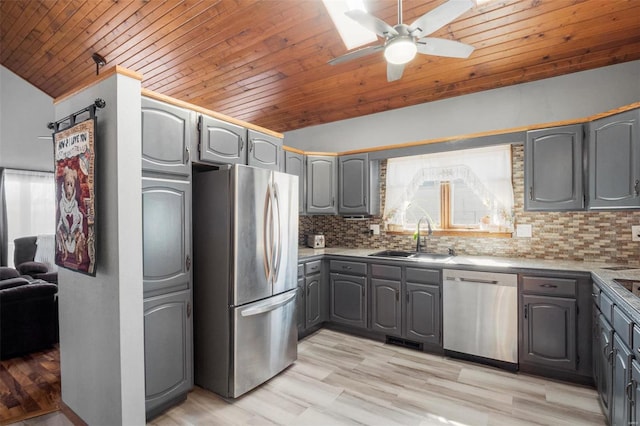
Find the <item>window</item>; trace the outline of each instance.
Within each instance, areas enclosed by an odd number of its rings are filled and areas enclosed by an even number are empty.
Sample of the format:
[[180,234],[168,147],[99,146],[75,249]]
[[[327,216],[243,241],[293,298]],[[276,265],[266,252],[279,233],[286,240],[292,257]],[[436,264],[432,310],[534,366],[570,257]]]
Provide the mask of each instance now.
[[8,265],[13,266],[14,239],[26,236],[35,236],[43,234],[55,234],[55,190],[53,173],[49,173],[29,171],[5,170],[5,192],[7,213]]
[[406,232],[414,232],[419,221],[425,218],[431,222],[433,228],[446,232],[464,231],[509,233],[513,231],[513,190],[511,180],[511,145],[500,145],[473,149],[390,159],[387,162],[387,169],[384,220],[389,231]]

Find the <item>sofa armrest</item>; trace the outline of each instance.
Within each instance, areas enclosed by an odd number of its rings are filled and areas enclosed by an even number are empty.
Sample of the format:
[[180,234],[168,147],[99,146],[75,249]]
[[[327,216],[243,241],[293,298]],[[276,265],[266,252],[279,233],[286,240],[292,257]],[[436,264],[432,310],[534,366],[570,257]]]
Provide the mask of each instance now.
[[39,298],[45,298],[49,297],[53,298],[57,291],[58,290],[57,285],[40,281],[31,283],[27,282],[26,284],[4,289],[0,292],[0,303],[8,303],[20,300]]
[[25,285],[30,283],[31,282],[27,279],[23,277],[19,277],[15,278],[7,279],[0,281],[0,290],[4,290],[16,287]]
[[18,270],[21,275],[32,275],[40,274],[48,272],[48,266],[44,263],[32,261],[28,261],[17,265],[16,269]]

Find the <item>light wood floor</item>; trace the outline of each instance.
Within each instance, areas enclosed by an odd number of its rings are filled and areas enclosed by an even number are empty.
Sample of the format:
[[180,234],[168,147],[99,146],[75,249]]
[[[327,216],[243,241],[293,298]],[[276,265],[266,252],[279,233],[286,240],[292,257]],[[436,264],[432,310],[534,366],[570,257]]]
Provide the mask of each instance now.
[[266,424],[299,425],[519,425],[605,425],[594,389],[561,383],[522,374],[516,374],[471,363],[435,356],[323,329],[299,343],[298,362],[281,374],[259,388],[232,402],[228,401],[197,387],[180,406],[174,407],[150,423],[155,426],[182,425],[227,425]]
[[[557,382],[522,374],[516,374],[471,363],[435,356],[323,329],[300,342],[297,362],[281,374],[257,389],[234,401],[228,401],[198,387],[191,391],[186,401],[153,420],[151,426],[197,425],[402,425],[467,426],[476,425],[605,425],[594,389]],[[57,413],[18,424],[45,426],[64,426],[71,425],[62,414]]]

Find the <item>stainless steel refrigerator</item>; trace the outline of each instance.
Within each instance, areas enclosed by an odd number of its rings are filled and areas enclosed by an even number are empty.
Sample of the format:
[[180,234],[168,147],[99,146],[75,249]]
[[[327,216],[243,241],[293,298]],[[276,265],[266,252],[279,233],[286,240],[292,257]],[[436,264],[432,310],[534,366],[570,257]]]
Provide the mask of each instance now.
[[194,171],[193,179],[194,305],[194,371],[196,384],[226,397],[237,397],[254,388],[277,374],[297,359],[297,331],[295,311],[297,280],[298,213],[298,177],[282,173],[235,164],[230,169],[200,172]]

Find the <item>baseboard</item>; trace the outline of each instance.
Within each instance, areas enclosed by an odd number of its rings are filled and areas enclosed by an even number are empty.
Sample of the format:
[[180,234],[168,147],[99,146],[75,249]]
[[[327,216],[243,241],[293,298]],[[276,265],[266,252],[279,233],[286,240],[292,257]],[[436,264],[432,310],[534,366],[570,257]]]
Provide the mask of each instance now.
[[59,405],[60,410],[69,420],[75,426],[87,426],[89,425],[69,407],[62,401],[60,401]]

